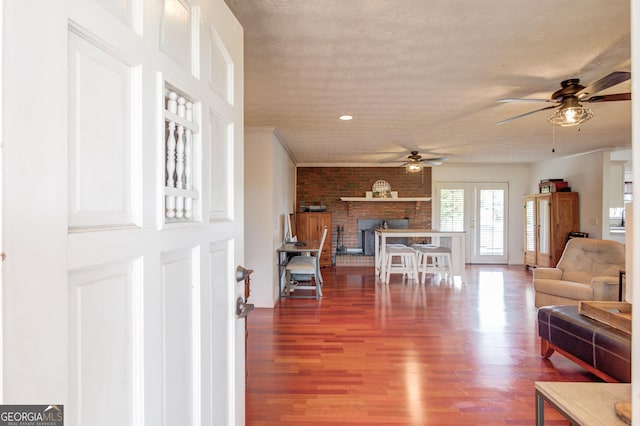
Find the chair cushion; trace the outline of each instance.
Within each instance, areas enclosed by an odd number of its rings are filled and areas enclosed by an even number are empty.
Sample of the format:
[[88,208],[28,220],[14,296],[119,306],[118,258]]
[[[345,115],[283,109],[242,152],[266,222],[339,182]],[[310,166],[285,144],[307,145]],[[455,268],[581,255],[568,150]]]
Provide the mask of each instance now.
[[413,248],[407,247],[393,247],[386,246],[386,252],[389,254],[395,254],[400,255],[404,254],[408,255],[415,254],[415,250]]
[[295,256],[290,259],[286,266],[286,270],[294,274],[314,274],[316,270],[316,257],[308,256]]
[[447,247],[436,246],[432,245],[415,244],[411,246],[411,247],[420,252],[427,254],[450,253],[451,253],[451,249]]
[[591,285],[577,282],[553,279],[534,279],[534,290],[539,293],[551,294],[560,297],[576,300],[593,300],[593,289]]

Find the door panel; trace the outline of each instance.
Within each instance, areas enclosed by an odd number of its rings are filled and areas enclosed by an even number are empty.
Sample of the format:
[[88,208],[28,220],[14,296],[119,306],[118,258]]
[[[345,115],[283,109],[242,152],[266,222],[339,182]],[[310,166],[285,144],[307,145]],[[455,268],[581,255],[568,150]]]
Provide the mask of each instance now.
[[228,220],[232,219],[233,193],[233,181],[230,177],[230,162],[233,152],[232,147],[233,139],[229,136],[233,134],[233,127],[229,124],[224,122],[214,113],[210,111],[209,118],[210,137],[209,146],[210,153],[209,157],[210,183],[210,202],[209,221]]
[[193,272],[199,269],[197,249],[185,249],[161,254],[161,320],[162,352],[162,387],[164,418],[165,424],[194,424],[200,391],[199,387],[200,367],[198,352],[200,341],[199,330],[200,324],[199,293],[199,281],[193,276]]
[[133,159],[134,145],[139,148],[141,141],[139,135],[132,132],[132,123],[140,108],[135,91],[141,87],[136,80],[135,64],[123,62],[113,50],[104,49],[96,44],[100,40],[93,40],[90,34],[73,26],[69,33],[69,190],[69,227],[75,230],[89,227],[120,226],[132,226],[136,221],[133,216],[134,194],[138,196],[135,183],[140,181],[133,170]]
[[[143,346],[137,338],[142,332],[142,306],[140,296],[143,290],[139,272],[141,265],[138,259],[109,265],[102,265],[70,272],[69,277],[70,307],[70,322],[75,325],[70,331],[71,382],[77,385],[70,387],[71,400],[79,402],[64,410],[68,422],[74,421],[78,424],[102,425],[107,426],[116,423],[120,425],[133,425],[143,409],[139,399],[133,397],[143,378],[139,368]],[[108,395],[108,404],[114,416],[104,416],[105,395]],[[104,306],[112,307],[105,311]]]
[[507,263],[506,240],[507,220],[506,202],[507,184],[491,183],[493,184],[477,184],[474,192],[476,197],[475,204],[475,216],[476,220],[475,235],[475,246],[472,255],[472,263]]
[[[205,341],[207,346],[203,348],[203,372],[208,370],[211,375],[211,380],[203,384],[203,400],[210,400],[211,404],[207,407],[207,412],[203,414],[203,424],[230,424],[233,413],[229,413],[229,406],[232,402],[225,393],[235,379],[233,373],[234,360],[230,358],[233,352],[221,350],[224,346],[219,343],[231,341],[235,338],[232,332],[234,322],[228,316],[228,300],[234,297],[233,289],[227,285],[230,278],[230,269],[234,267],[233,258],[233,245],[231,241],[221,241],[209,245],[209,282],[202,300],[210,307],[204,310],[209,313],[209,321],[203,324],[203,334],[211,337]],[[242,375],[244,381],[244,365]]]
[[538,220],[538,244],[537,261],[538,265],[545,267],[550,267],[550,211],[549,198],[538,198],[537,202],[538,206],[537,208]]
[[[37,0],[26,5],[13,1],[8,15],[10,39],[6,53],[20,59],[4,68],[15,85],[11,112],[3,111],[3,122],[9,121],[5,176],[16,190],[3,195],[5,247],[13,261],[11,267],[3,269],[4,296],[10,309],[2,313],[5,327],[3,387],[7,401],[46,401],[65,405],[66,425],[235,425],[244,423],[244,321],[235,318],[235,299],[245,291],[234,279],[235,266],[243,263],[243,70],[242,29],[222,0],[196,2],[189,0],[140,1],[76,0],[61,3]],[[176,111],[169,111],[167,91],[176,91]],[[37,342],[48,350],[37,350],[28,342]],[[213,51],[218,59],[208,60]]]
[[536,253],[537,251],[537,223],[536,202],[535,198],[525,198],[524,202],[525,232],[524,239],[525,245],[524,249],[525,265],[535,265],[537,257]]

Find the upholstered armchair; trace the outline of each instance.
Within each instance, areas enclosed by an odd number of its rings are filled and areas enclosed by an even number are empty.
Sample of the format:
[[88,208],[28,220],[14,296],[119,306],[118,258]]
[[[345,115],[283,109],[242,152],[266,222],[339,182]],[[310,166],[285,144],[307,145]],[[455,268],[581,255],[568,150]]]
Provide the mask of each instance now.
[[533,270],[533,283],[535,295],[535,307],[550,305],[578,305],[579,301],[596,300],[617,301],[619,296],[619,272],[625,269],[625,244],[610,240],[601,240],[585,238],[572,238],[568,242],[556,268],[537,268]]

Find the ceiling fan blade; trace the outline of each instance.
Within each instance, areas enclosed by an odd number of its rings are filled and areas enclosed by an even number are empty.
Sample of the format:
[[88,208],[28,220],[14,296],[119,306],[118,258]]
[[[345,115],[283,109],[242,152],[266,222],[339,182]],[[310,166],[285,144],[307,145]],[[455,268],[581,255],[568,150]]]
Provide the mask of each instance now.
[[422,159],[421,161],[427,164],[436,166],[440,165],[444,162],[448,160],[447,158],[443,157],[437,157],[439,158],[434,158]]
[[532,111],[516,116],[497,122],[496,124],[503,124],[523,117],[542,111],[550,109],[556,108],[560,105],[553,105],[555,106],[550,106],[536,110]]
[[507,98],[503,99],[500,99],[495,102],[559,102],[553,99],[538,99],[518,98]]
[[631,77],[631,72],[615,71],[577,92],[576,94],[579,98],[595,94],[601,91],[630,79]]
[[581,100],[581,102],[597,102],[620,101],[626,101],[631,100],[631,93],[621,93],[617,94],[603,95],[598,95],[591,97],[587,99]]

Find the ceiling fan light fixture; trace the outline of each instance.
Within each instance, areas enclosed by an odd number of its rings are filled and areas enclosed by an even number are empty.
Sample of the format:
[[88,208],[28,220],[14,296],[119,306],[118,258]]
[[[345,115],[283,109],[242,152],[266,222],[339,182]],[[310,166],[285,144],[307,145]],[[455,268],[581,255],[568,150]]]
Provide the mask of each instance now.
[[549,117],[548,120],[551,124],[563,127],[567,127],[579,125],[587,121],[593,117],[593,113],[592,110],[579,104],[575,104],[567,107],[562,107]]
[[419,172],[422,170],[422,165],[420,161],[410,161],[405,165],[406,172],[412,173]]

